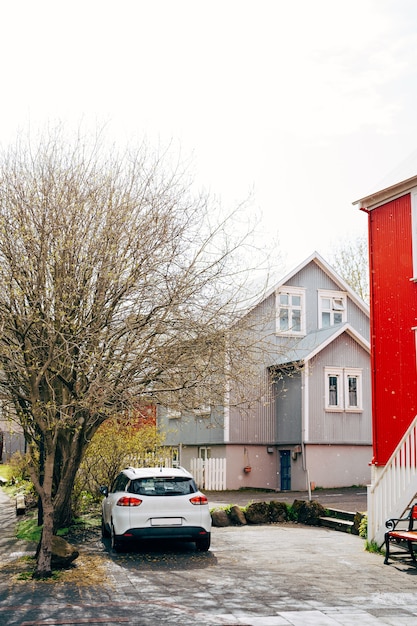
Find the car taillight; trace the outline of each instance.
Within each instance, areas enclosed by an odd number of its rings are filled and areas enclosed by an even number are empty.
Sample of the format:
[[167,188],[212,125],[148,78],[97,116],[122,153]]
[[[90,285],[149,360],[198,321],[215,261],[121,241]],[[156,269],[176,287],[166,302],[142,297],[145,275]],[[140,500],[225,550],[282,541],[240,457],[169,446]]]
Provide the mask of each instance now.
[[198,495],[200,496],[196,496],[190,499],[190,502],[194,505],[203,505],[208,504],[208,500],[206,496],[202,495]]
[[134,507],[139,506],[142,502],[142,500],[138,498],[134,497],[122,496],[117,502],[117,506],[130,507]]

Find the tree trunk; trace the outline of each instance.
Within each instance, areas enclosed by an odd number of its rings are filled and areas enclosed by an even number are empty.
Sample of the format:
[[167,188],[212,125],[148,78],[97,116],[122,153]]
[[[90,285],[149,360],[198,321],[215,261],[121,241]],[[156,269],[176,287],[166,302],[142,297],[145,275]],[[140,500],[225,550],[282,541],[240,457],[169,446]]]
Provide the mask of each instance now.
[[52,574],[52,568],[51,564],[52,552],[53,524],[54,515],[53,514],[53,507],[50,498],[43,498],[43,527],[41,540],[37,552],[37,562],[34,574],[34,578],[49,578]]
[[56,454],[56,459],[54,471],[55,480],[60,482],[55,483],[54,506],[54,530],[67,527],[71,524],[73,516],[72,506],[72,492],[77,472],[81,463],[83,450],[81,444],[82,438],[79,434],[70,441],[64,438],[60,439]]
[[34,578],[49,578],[52,574],[52,567],[51,563],[52,553],[52,543],[54,523],[54,508],[52,498],[53,468],[54,464],[54,454],[45,453],[45,466],[44,481],[39,490],[42,501],[43,517],[43,527],[41,539],[37,552],[37,562],[34,574]]

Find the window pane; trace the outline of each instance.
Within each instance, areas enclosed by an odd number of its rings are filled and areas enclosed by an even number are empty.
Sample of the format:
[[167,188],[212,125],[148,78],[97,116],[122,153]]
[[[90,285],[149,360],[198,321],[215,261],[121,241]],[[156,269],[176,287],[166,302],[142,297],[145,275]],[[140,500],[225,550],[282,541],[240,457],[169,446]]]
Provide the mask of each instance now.
[[281,307],[279,316],[280,320],[280,329],[281,331],[285,331],[289,329],[288,316],[288,309],[282,308]]
[[325,309],[330,309],[330,299],[326,298],[322,298],[322,308]]
[[343,300],[341,299],[334,299],[333,302],[333,309],[336,311],[343,311],[344,309]]
[[337,376],[329,376],[329,406],[338,406],[338,380]]
[[295,306],[301,306],[301,297],[297,295],[293,295],[292,298],[292,305]]
[[299,332],[301,329],[301,311],[296,309],[292,311],[292,330],[295,332]]
[[348,376],[348,387],[349,401],[349,405],[350,407],[354,407],[358,406],[358,380],[356,376]]
[[334,313],[334,324],[337,324],[342,323],[342,314],[340,313]]
[[280,304],[287,305],[288,305],[289,301],[289,299],[288,294],[280,294],[279,299]]
[[323,312],[322,315],[322,327],[325,328],[330,327],[330,312]]

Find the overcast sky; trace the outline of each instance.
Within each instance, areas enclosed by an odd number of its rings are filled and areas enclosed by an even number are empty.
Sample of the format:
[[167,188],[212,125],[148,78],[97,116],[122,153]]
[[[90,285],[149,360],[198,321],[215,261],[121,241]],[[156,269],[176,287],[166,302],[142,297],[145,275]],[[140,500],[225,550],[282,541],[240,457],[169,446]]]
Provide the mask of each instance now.
[[287,272],[317,249],[326,259],[339,241],[366,232],[366,217],[351,202],[384,187],[386,182],[417,174],[417,2],[413,0],[200,0],[53,0],[16,0],[0,4],[1,93],[0,140],[4,144],[14,139],[17,128],[36,128],[53,119],[76,124],[82,117],[93,125],[106,122],[121,142],[145,136],[153,143],[171,144],[190,160],[198,183],[220,198],[226,210],[251,195],[250,214],[261,215],[259,241],[277,239]]

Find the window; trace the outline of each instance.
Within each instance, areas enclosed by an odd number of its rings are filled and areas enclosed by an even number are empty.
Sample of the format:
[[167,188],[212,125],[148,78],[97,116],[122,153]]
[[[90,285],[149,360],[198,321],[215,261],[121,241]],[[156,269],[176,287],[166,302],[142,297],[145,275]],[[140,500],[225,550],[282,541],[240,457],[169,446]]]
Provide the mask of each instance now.
[[113,486],[111,490],[112,493],[118,492],[125,491],[127,485],[129,481],[129,478],[124,474],[119,474],[117,478],[115,480]]
[[282,287],[277,293],[277,332],[288,334],[305,334],[304,295],[304,290],[290,287]]
[[346,321],[346,295],[340,292],[324,291],[319,291],[319,328],[327,328]]
[[332,411],[362,411],[362,371],[358,369],[336,368],[325,368],[325,404],[326,410]]
[[211,413],[211,405],[206,403],[200,405],[196,408],[193,411],[196,416],[201,417],[210,417]]
[[177,419],[181,418],[181,412],[172,408],[167,407],[167,415],[168,419]]

